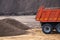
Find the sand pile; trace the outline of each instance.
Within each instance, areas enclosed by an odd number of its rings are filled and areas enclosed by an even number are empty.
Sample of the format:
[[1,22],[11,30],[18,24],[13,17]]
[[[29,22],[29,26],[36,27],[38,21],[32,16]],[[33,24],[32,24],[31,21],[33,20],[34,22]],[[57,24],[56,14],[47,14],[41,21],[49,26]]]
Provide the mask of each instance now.
[[0,36],[12,36],[24,34],[28,31],[24,31],[30,28],[29,27],[25,25],[20,22],[17,21],[13,19],[8,19],[10,18],[6,19],[0,20]]
[[21,29],[26,30],[31,28],[18,21],[14,19],[8,18],[5,19],[1,20],[3,21],[12,25],[13,25],[18,28]]
[[10,36],[8,35],[12,36],[11,35],[23,34],[25,33],[25,31],[17,28],[14,26],[4,22],[0,21],[0,36]]

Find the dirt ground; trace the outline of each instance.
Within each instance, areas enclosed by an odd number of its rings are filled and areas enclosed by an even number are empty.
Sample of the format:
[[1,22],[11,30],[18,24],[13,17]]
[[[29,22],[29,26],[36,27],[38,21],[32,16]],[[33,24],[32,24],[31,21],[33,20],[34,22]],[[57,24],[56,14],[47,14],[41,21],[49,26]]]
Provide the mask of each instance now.
[[60,40],[60,34],[45,34],[39,29],[32,29],[28,30],[30,32],[28,33],[23,35],[11,36],[4,37],[0,37],[0,40]]
[[12,36],[0,37],[0,40],[60,40],[60,34],[55,33],[53,34],[44,34],[41,30],[39,22],[35,21],[35,16],[12,16],[14,17],[10,16],[6,17],[8,16],[1,16],[0,19],[9,18],[13,18],[29,26],[30,27],[34,28],[33,29],[25,30],[29,32],[28,33],[23,35]]

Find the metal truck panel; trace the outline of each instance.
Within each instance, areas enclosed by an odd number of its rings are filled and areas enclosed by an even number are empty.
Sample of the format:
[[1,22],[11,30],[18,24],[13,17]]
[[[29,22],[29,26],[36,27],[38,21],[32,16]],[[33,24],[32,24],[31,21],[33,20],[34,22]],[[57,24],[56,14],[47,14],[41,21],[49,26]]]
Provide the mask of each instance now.
[[60,22],[60,9],[58,8],[44,8],[43,7],[39,8],[39,9],[36,16],[36,20],[42,22]]

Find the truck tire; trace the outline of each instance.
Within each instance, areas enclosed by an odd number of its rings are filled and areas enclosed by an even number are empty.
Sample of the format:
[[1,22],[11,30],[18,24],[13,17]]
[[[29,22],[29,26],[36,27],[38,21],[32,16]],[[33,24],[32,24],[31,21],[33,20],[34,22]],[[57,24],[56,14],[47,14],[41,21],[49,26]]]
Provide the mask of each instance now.
[[56,26],[56,32],[60,33],[60,24],[59,22]]
[[50,34],[51,33],[53,28],[52,28],[51,24],[44,24],[43,23],[42,28],[43,33],[48,34]]

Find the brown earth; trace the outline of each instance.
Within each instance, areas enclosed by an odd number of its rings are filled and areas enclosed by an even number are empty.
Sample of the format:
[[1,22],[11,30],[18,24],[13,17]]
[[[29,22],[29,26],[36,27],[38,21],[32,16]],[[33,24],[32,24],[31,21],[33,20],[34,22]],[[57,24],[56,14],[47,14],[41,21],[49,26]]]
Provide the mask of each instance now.
[[0,40],[60,40],[60,34],[55,34],[57,33],[53,34],[45,34],[40,30],[42,29],[38,29],[34,28],[36,29],[32,29],[26,30],[30,33],[27,34],[15,36],[10,36],[4,37],[0,37]]
[[31,28],[18,21],[14,19],[10,18],[5,18],[7,19],[3,19],[2,21],[10,24],[20,29],[26,30]]
[[24,34],[27,32],[21,29],[19,29],[12,25],[4,22],[0,21],[0,36],[11,36]]
[[0,36],[12,36],[24,34],[28,31],[24,31],[30,28],[29,27],[25,25],[20,22],[16,21],[18,20],[12,19],[7,18],[7,19],[0,20]]

